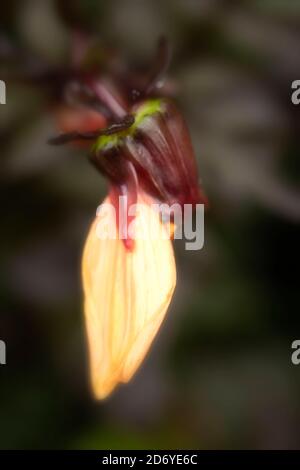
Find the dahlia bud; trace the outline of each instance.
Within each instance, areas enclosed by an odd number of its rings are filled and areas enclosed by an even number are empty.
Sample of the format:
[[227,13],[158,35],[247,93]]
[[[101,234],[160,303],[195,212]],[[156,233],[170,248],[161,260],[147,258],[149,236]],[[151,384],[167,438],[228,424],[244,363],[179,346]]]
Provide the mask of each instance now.
[[[91,227],[85,245],[82,263],[82,270],[85,301],[84,305],[89,351],[92,387],[96,398],[104,399],[119,382],[128,382],[143,360],[164,318],[176,284],[176,270],[172,244],[168,237],[158,236],[164,228],[160,221],[158,213],[153,210],[150,200],[143,193],[139,192],[134,234],[135,244],[134,250],[128,251],[120,238],[104,235],[96,218]],[[110,228],[116,229],[116,216],[110,195],[104,202],[107,207],[106,222]]]
[[[189,135],[182,117],[170,100],[162,99],[150,99],[132,107],[130,115],[119,124],[120,128],[99,136],[93,146],[92,161],[109,180],[111,184],[110,196],[105,200],[111,203],[107,226],[115,228],[118,233],[116,237],[109,236],[103,239],[103,228],[97,238],[96,221],[92,226],[85,246],[83,258],[83,279],[85,298],[85,314],[89,346],[92,384],[95,396],[100,399],[106,397],[119,382],[128,382],[145,356],[167,311],[176,283],[176,270],[172,245],[168,237],[144,237],[145,234],[153,233],[153,227],[163,226],[159,215],[151,206],[151,201],[157,200],[171,205],[175,203],[195,205],[205,201],[205,197],[199,188],[196,163]],[[119,202],[119,196],[125,197],[129,207],[137,202],[142,204],[139,213],[130,216]],[[124,226],[133,221],[137,223],[132,233],[124,234]]]
[[[206,199],[199,185],[196,161],[188,131],[182,116],[170,99],[149,96],[155,92],[157,81],[166,67],[168,55],[164,40],[159,49],[158,62],[146,87],[139,91],[134,89],[138,102],[132,104],[132,95],[125,97],[109,83],[93,73],[80,75],[79,97],[83,106],[89,105],[100,114],[96,119],[90,108],[84,116],[81,106],[78,112],[62,115],[62,127],[69,132],[51,139],[51,143],[58,144],[75,141],[80,143],[93,141],[90,158],[95,165],[110,182],[109,194],[100,208],[99,214],[107,207],[104,227],[97,216],[91,227],[85,244],[82,262],[82,271],[84,295],[84,307],[90,362],[92,388],[96,397],[102,399],[109,395],[118,383],[130,380],[144,358],[165,316],[176,285],[176,269],[171,238],[173,223],[163,224],[159,213],[154,207],[153,203],[159,202],[163,205],[195,206],[199,203],[206,203]],[[138,210],[131,211],[136,205]]]

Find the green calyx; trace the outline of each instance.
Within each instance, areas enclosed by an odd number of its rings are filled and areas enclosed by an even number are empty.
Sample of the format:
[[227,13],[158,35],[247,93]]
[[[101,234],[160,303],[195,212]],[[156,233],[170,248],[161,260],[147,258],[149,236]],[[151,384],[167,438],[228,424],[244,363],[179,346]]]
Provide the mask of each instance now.
[[160,112],[162,108],[160,99],[151,99],[143,103],[138,109],[134,115],[135,120],[133,124],[128,129],[120,131],[110,135],[102,135],[98,137],[92,148],[93,151],[99,151],[108,149],[120,145],[123,139],[134,134],[144,119],[155,114],[155,113]]

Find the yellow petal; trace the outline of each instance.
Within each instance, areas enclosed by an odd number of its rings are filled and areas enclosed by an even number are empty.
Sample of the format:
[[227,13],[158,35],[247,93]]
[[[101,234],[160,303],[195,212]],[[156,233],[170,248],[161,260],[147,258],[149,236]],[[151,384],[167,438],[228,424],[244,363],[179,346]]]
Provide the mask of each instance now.
[[[105,398],[119,382],[128,382],[135,372],[144,358],[164,318],[176,284],[176,270],[172,244],[168,237],[156,236],[163,229],[158,213],[154,211],[144,196],[140,195],[138,200],[139,208],[137,213],[134,233],[135,245],[133,252],[127,251],[122,240],[107,238],[101,239],[97,225],[97,217],[91,227],[87,238],[83,254],[82,269],[85,303],[84,307],[89,350],[92,387],[96,398]],[[113,209],[106,214],[109,224],[115,226]],[[103,202],[110,203],[109,197]]]

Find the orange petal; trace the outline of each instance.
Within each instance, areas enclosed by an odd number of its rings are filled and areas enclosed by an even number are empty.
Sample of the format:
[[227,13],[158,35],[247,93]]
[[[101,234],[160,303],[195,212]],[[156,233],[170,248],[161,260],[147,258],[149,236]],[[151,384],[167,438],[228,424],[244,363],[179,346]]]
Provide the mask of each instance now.
[[[127,251],[122,240],[109,238],[101,239],[99,235],[96,218],[91,227],[85,245],[82,264],[83,283],[85,298],[85,315],[89,349],[92,387],[96,398],[104,398],[121,382],[128,382],[136,371],[146,354],[164,318],[176,284],[176,270],[172,244],[167,237],[149,236],[149,233],[156,234],[163,230],[158,213],[154,211],[144,196],[140,194],[138,200],[139,205],[134,232],[135,246],[133,252]],[[109,224],[115,226],[113,206],[109,205],[112,209],[107,215]],[[110,203],[109,197],[103,202]]]

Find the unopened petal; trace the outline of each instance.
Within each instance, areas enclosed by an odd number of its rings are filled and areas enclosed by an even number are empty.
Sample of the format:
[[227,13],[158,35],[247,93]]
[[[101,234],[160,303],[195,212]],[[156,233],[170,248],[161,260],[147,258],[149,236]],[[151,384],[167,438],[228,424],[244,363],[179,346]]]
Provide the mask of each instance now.
[[[91,226],[84,249],[82,269],[85,300],[85,315],[89,349],[92,387],[97,398],[105,398],[119,382],[128,382],[144,358],[166,314],[176,283],[176,270],[172,244],[168,237],[156,236],[162,229],[159,215],[141,195],[138,200],[139,205],[134,232],[135,246],[132,252],[127,250],[121,240],[108,237],[101,239],[97,226],[97,217]],[[116,224],[113,211],[108,214],[109,223]],[[105,202],[110,202],[108,197]]]

